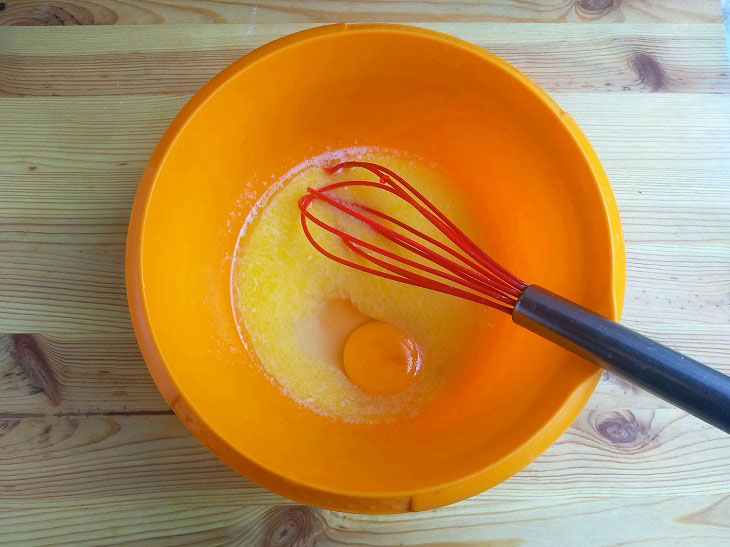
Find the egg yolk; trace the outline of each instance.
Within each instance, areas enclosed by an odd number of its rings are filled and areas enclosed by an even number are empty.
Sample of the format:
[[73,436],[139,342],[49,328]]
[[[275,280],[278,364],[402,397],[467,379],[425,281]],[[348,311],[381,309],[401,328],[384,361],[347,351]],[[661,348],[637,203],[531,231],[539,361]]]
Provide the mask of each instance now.
[[404,389],[414,378],[420,367],[420,356],[415,342],[399,328],[389,323],[378,321],[371,321],[359,327],[350,334],[343,349],[343,365],[346,373],[350,380],[365,391],[376,394],[392,394]]

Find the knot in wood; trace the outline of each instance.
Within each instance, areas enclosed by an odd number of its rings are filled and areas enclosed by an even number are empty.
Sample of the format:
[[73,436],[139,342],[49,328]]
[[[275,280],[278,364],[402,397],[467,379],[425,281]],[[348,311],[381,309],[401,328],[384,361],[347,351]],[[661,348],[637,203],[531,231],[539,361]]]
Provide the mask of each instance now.
[[658,91],[665,87],[665,76],[664,71],[659,63],[650,55],[644,52],[637,52],[632,61],[632,66],[638,77],[641,83],[651,91]]
[[633,412],[629,411],[614,411],[599,414],[595,418],[595,428],[600,435],[612,443],[623,445],[643,445],[647,438],[648,428],[637,420]]
[[302,547],[313,545],[316,532],[316,519],[311,509],[305,506],[290,506],[276,509],[270,512],[268,530],[262,544],[267,547]]
[[577,7],[587,12],[598,12],[610,10],[614,4],[614,0],[578,0]]

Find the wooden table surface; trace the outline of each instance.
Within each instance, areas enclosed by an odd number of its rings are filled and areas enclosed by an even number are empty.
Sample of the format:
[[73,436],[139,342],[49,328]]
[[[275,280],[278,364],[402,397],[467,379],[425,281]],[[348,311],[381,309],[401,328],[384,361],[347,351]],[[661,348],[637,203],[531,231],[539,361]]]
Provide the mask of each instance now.
[[717,545],[730,543],[730,437],[608,374],[572,427],[534,463],[506,482],[466,501],[434,511],[394,516],[361,516],[314,509],[291,503],[241,478],[216,459],[191,436],[164,403],[148,375],[132,333],[123,284],[124,245],[129,212],[138,179],[154,145],[176,112],[206,80],[237,58],[263,43],[301,29],[330,22],[384,21],[419,24],[458,36],[495,52],[532,77],[575,117],[594,145],[612,181],[624,224],[629,265],[624,323],[730,374],[730,72],[719,0],[584,0],[416,2],[396,1],[195,1],[85,0],[48,2],[8,0],[0,4],[0,333],[0,544],[140,542],[157,544],[328,545],[444,544],[453,545],[583,545],[588,544]]

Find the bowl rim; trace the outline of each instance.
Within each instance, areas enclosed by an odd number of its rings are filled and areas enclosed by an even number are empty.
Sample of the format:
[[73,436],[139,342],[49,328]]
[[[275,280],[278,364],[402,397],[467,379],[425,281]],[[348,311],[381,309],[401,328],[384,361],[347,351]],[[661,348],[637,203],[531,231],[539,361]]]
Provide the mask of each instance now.
[[[571,391],[555,414],[520,445],[487,467],[449,482],[417,490],[379,492],[336,491],[290,477],[259,462],[229,444],[194,407],[176,384],[164,361],[149,317],[145,293],[142,257],[144,225],[150,199],[165,159],[189,120],[231,79],[253,64],[285,48],[307,41],[345,33],[378,31],[410,35],[435,40],[470,53],[495,66],[517,81],[555,114],[567,134],[571,137],[590,169],[602,200],[604,217],[610,235],[612,307],[611,319],[619,321],[625,292],[625,250],[619,211],[608,179],[595,151],[575,121],[539,86],[513,66],[486,50],[456,37],[429,29],[401,24],[369,23],[350,24],[341,23],[306,29],[272,41],[246,54],[218,73],[193,95],[174,118],[155,147],[141,177],[133,204],[126,243],[125,274],[127,295],[133,327],[147,367],[163,397],[190,431],[209,449],[225,463],[248,478],[276,492],[294,500],[340,511],[353,511],[352,503],[334,500],[331,496],[343,497],[355,503],[357,512],[370,513],[394,512],[372,505],[372,501],[411,498],[406,510],[428,509],[465,499],[497,484],[522,469],[550,446],[571,424],[587,402],[602,374],[601,368]],[[234,463],[224,452],[236,454],[238,464]],[[241,471],[242,461],[248,464],[245,471]]]

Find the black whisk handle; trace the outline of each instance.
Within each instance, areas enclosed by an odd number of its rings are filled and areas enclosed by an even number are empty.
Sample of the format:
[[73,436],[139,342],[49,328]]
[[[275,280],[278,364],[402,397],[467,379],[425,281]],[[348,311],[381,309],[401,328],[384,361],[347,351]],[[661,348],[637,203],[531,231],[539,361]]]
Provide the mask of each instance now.
[[725,432],[730,433],[730,377],[723,374],[623,326],[535,285],[527,287],[517,303],[512,315],[514,322],[551,341],[624,378]]

